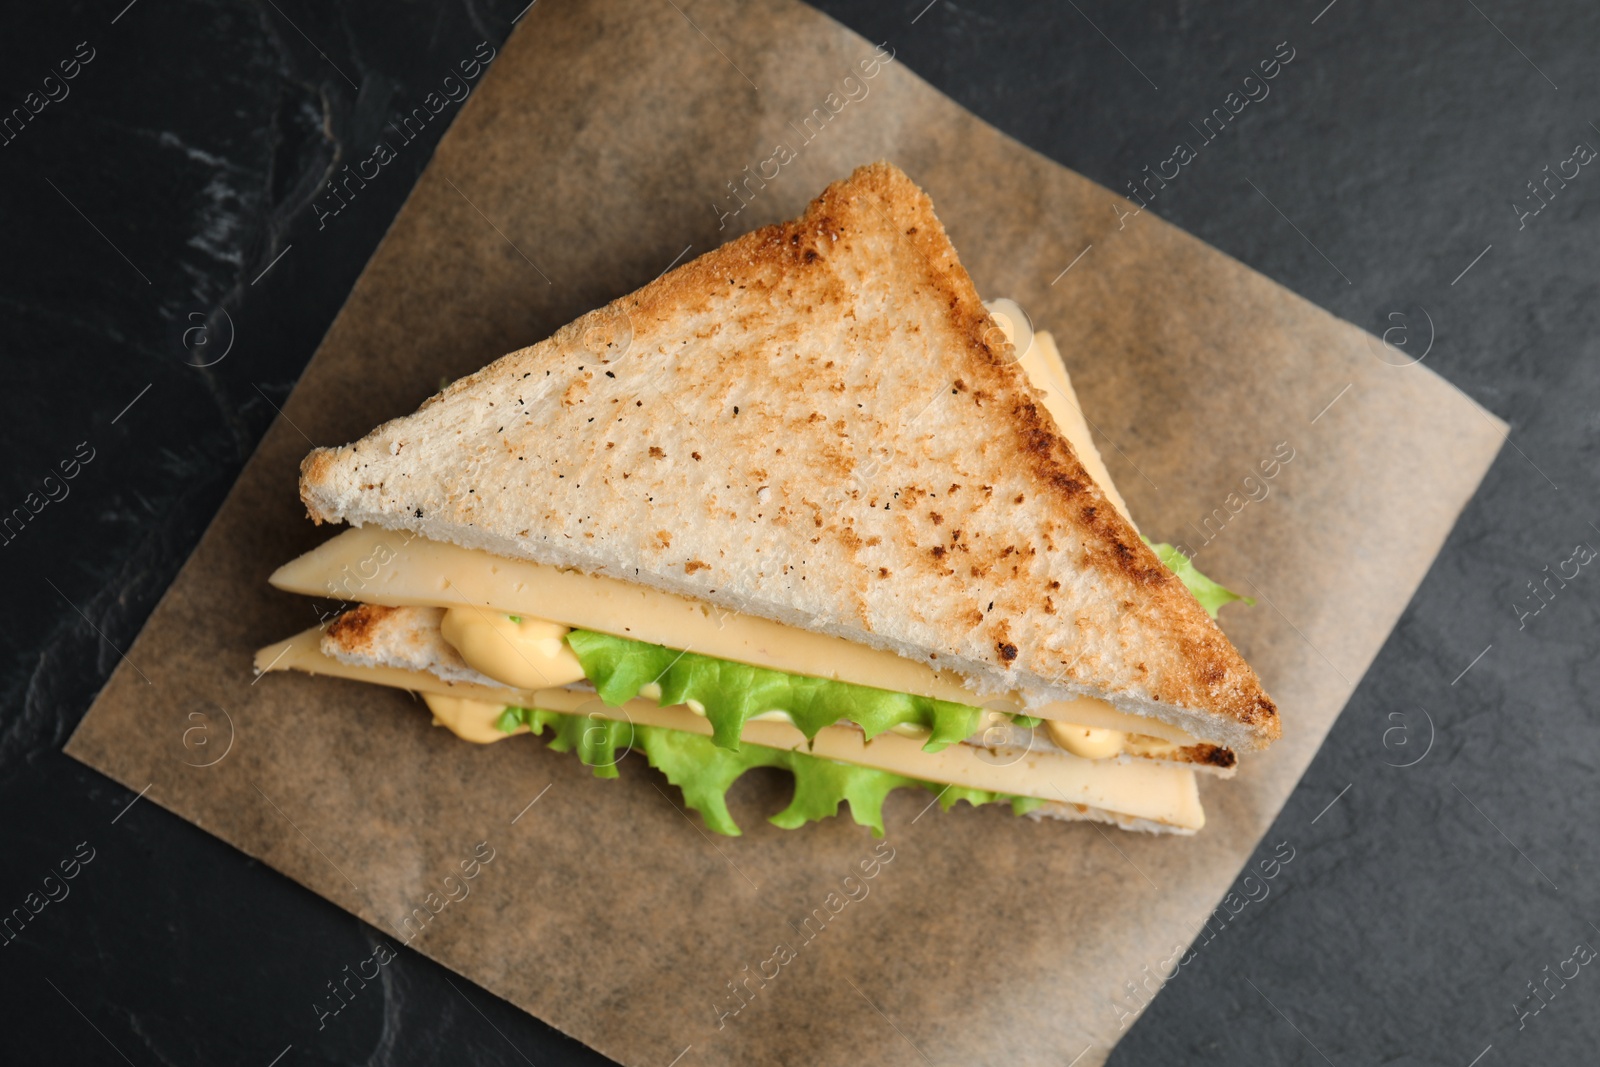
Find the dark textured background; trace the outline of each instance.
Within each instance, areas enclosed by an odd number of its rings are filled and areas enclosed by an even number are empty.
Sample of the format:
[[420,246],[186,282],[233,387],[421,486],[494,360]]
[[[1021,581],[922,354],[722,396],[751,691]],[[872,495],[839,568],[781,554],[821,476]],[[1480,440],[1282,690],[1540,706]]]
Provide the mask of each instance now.
[[[1271,835],[1298,849],[1271,891],[1201,950],[1130,1030],[1113,1063],[1593,1063],[1600,1058],[1600,974],[1586,966],[1519,1030],[1515,1007],[1584,940],[1600,946],[1595,815],[1600,579],[1588,566],[1520,627],[1515,603],[1586,540],[1598,547],[1600,168],[1588,166],[1521,228],[1514,203],[1581,141],[1600,149],[1600,8],[1572,2],[1202,4],[829,2],[820,5],[990,122],[1114,190],[1157,163],[1281,41],[1296,49],[1293,64],[1152,205],[1153,210],[1343,317],[1428,353],[1426,363],[1511,424],[1510,442]],[[0,147],[5,380],[0,508],[9,512],[85,441],[95,457],[0,553],[9,598],[0,684],[0,914],[11,911],[83,840],[95,857],[14,942],[0,938],[0,1062],[191,1064],[280,1063],[598,1063],[604,1060],[409,951],[320,1034],[310,1004],[329,974],[370,954],[374,932],[324,901],[150,805],[61,755],[61,746],[193,544],[307,360],[455,110],[452,106],[322,233],[308,207],[326,173],[358,157],[393,111],[420,98],[481,40],[502,41],[524,2],[474,4],[110,2],[12,6],[0,36],[0,103],[12,108],[84,40],[95,53],[61,99]]]

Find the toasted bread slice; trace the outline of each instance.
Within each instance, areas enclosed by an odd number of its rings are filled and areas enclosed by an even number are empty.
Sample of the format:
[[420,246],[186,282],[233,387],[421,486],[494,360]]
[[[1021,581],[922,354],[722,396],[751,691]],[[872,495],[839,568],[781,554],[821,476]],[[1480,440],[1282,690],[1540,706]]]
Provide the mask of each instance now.
[[800,219],[749,233],[467,377],[351,446],[313,451],[302,464],[301,495],[313,519],[413,530],[435,540],[638,582],[865,644],[965,674],[979,694],[1021,690],[1032,703],[1090,694],[1235,751],[1261,748],[1279,734],[1277,710],[1237,651],[1104,496],[1049,418],[957,259],[927,196],[895,166],[879,162],[826,189]]

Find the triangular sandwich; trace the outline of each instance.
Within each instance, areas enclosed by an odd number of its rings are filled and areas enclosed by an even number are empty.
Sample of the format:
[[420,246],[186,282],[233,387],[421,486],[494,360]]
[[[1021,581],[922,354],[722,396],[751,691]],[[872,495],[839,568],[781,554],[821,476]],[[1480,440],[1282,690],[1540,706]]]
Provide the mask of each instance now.
[[[1206,583],[1183,559],[1166,553],[1183,582],[1141,538],[1105,473],[1049,334],[1034,334],[1010,302],[991,315],[960,264],[928,197],[899,169],[880,162],[828,187],[800,219],[749,233],[465,378],[354,444],[314,450],[302,464],[301,495],[313,520],[359,526],[278,571],[275,586],[369,605],[258,656],[261,666],[294,667],[423,690],[439,719],[481,739],[555,726],[558,747],[579,747],[602,774],[629,744],[663,769],[716,829],[733,828],[720,795],[746,765],[783,765],[796,773],[796,800],[779,824],[825,815],[849,798],[855,819],[880,827],[882,796],[897,785],[931,783],[946,801],[1008,799],[1017,810],[1189,833],[1202,822],[1193,770],[1232,773],[1235,752],[1262,748],[1279,734],[1277,711],[1252,672],[1184,583]],[[611,750],[571,723],[606,720]]]

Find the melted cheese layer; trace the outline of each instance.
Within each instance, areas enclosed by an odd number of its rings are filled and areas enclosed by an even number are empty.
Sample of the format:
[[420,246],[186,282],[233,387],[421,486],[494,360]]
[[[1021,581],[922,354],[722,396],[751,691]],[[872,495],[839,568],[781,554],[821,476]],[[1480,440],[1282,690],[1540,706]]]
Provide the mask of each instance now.
[[440,627],[442,637],[458,652],[469,667],[504,684],[519,688],[561,687],[582,680],[586,675],[576,656],[564,640],[569,628],[543,619],[484,611],[475,607],[456,607],[445,610]]

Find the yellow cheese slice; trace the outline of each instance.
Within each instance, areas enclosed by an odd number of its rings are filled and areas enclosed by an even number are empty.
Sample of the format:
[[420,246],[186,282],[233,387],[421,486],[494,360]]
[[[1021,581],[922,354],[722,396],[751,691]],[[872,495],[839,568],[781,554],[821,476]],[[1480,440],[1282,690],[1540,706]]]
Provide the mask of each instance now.
[[[346,531],[278,569],[269,580],[274,587],[301,595],[395,606],[479,607],[489,611],[548,620],[577,629],[588,629],[760,667],[1006,711],[1021,711],[1022,703],[1013,693],[985,699],[966,687],[961,676],[877,649],[754,616],[737,614],[697,600],[608,577],[589,575],[429,540],[413,533],[366,527]],[[1185,746],[1200,743],[1180,729],[1155,719],[1123,713],[1100,699],[1082,698],[1031,708],[1029,714],[1093,727],[1154,736]]]
[[[746,722],[741,740],[771,748],[788,749],[930,781],[1081,805],[1186,830],[1197,830],[1205,823],[1194,772],[1178,766],[1086,760],[1057,750],[985,750],[962,744],[952,745],[937,753],[922,752],[923,739],[887,732],[868,742],[860,731],[847,727],[825,727],[809,748],[803,734],[789,722],[765,719]],[[711,736],[709,721],[684,706],[662,706],[650,700],[634,699],[614,708],[606,706],[594,694],[566,689],[523,690],[447,682],[428,672],[345,664],[320,652],[321,630],[312,629],[259,651],[256,657],[257,670],[297,670],[502,707],[509,704],[658,726]],[[469,740],[486,741],[492,728],[470,705],[437,703],[440,720]]]

